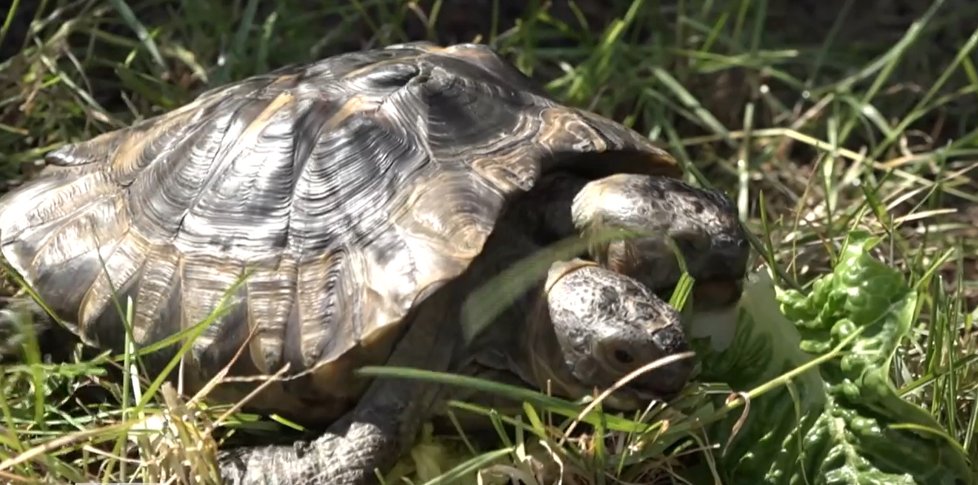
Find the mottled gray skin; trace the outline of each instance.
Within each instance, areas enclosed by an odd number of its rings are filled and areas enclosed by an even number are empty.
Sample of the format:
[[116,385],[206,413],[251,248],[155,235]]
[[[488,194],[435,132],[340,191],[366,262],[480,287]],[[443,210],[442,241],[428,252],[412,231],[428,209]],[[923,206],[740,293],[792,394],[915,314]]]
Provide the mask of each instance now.
[[[559,350],[559,355],[572,377],[572,381],[603,389],[610,387],[625,375],[646,364],[689,349],[676,311],[636,280],[596,265],[579,267],[560,277],[566,266],[573,267],[573,263],[555,264],[549,278],[560,278],[548,294],[548,307],[550,320],[558,345],[540,346],[542,350]],[[646,399],[671,395],[683,387],[692,367],[688,360],[679,365],[649,372],[636,379],[631,387],[645,392]],[[586,393],[592,389],[581,388],[581,394]],[[555,364],[548,368],[565,368]]]

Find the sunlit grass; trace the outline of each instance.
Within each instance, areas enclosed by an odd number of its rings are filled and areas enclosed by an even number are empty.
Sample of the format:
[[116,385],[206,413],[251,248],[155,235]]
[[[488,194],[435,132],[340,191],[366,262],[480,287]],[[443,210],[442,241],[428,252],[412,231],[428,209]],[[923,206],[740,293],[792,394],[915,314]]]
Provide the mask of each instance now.
[[[529,1],[514,19],[511,1],[487,0],[460,7],[457,2],[326,1],[313,8],[298,0],[224,2],[180,0],[14,2],[0,27],[0,37],[16,54],[0,62],[0,164],[0,187],[31,175],[35,160],[48,150],[175,108],[204,89],[283,65],[355,49],[411,40],[476,41],[491,44],[559,99],[622,121],[667,147],[683,164],[690,180],[727,189],[755,236],[756,263],[772,265],[782,287],[802,288],[834,265],[843,237],[860,228],[885,237],[876,255],[905,274],[921,295],[913,337],[899,351],[891,373],[907,398],[926,407],[971,456],[978,458],[974,321],[978,299],[978,195],[975,172],[978,162],[978,7],[966,1],[935,1],[901,17],[893,2],[838,2],[838,16],[811,15],[802,2],[616,0],[601,8],[586,0],[558,6]],[[30,352],[24,364],[5,366],[0,375],[0,479],[13,482],[111,480],[135,473],[143,482],[206,475],[216,438],[208,433],[219,425],[268,435],[294,428],[293,424],[208,407],[198,398],[180,397],[153,376],[139,378],[138,354],[87,356],[76,363],[48,364]],[[426,441],[396,471],[424,481],[454,468],[462,476],[483,468],[533,484],[559,476],[588,483],[667,481],[688,460],[711,460],[724,446],[682,427],[683,419],[660,405],[639,416],[590,415],[584,434],[563,435],[586,403],[569,403],[525,390],[512,414],[453,401],[452,415],[481,416],[498,442],[481,448],[465,432]],[[731,390],[705,382],[690,388],[686,401]],[[149,420],[159,431],[137,437],[131,427]],[[12,39],[18,22],[31,21],[26,38]],[[490,290],[480,304],[491,309],[495,301]],[[626,452],[639,441],[646,445],[637,456]]]

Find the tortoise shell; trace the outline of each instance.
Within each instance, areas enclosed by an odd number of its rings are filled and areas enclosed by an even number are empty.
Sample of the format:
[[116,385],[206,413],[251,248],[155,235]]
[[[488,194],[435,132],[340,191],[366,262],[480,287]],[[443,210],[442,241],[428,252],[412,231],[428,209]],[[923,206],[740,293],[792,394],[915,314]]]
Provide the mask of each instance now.
[[[39,294],[46,304],[89,344],[121,350],[124,342],[123,310],[132,302],[132,334],[136,345],[147,345],[209,320],[182,363],[186,391],[195,391],[231,362],[230,376],[269,375],[288,363],[287,379],[271,386],[255,405],[286,411],[314,401],[354,399],[359,389],[344,382],[353,366],[383,363],[410,308],[462,272],[481,250],[506,203],[529,189],[546,172],[563,168],[595,176],[619,172],[680,176],[675,159],[630,129],[603,117],[557,103],[488,47],[470,44],[441,47],[426,43],[414,43],[336,56],[259,75],[204,92],[191,103],[165,114],[52,151],[40,176],[0,199],[0,241],[3,257]],[[158,366],[175,355],[176,345],[145,358]],[[234,400],[252,389],[248,386],[229,386],[218,396]]]

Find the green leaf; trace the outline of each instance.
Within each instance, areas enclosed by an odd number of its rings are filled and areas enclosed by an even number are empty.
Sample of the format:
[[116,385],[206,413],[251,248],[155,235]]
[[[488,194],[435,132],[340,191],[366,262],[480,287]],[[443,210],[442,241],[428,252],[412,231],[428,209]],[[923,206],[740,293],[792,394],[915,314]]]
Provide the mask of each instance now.
[[714,443],[729,443],[719,460],[725,483],[810,484],[936,484],[975,483],[975,473],[961,447],[944,433],[937,421],[923,409],[901,398],[889,377],[890,363],[901,340],[908,335],[918,297],[898,271],[873,258],[869,253],[878,240],[861,233],[853,233],[832,273],[817,279],[808,295],[792,289],[778,293],[764,274],[750,283],[739,312],[733,343],[724,349],[702,348],[703,378],[722,382],[739,391],[766,387],[765,383],[826,353],[837,354],[782,386],[771,386],[760,393],[752,392],[746,419],[735,428],[741,413],[732,413],[710,429]]

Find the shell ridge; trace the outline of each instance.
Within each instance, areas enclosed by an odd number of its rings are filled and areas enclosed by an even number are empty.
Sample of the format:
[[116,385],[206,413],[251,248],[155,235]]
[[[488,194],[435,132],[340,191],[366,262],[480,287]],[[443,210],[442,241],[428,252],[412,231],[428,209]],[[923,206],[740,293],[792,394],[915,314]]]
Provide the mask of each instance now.
[[302,261],[306,250],[305,246],[297,243],[295,235],[296,199],[299,195],[299,188],[317,147],[320,143],[328,121],[315,123],[317,113],[326,113],[330,111],[331,103],[316,98],[303,114],[298,124],[301,129],[294,130],[295,141],[292,145],[292,161],[293,169],[290,194],[290,201],[285,232],[286,236],[284,248],[295,255],[297,261]]
[[[49,256],[48,251],[55,251],[54,244],[61,244],[65,247],[58,251],[59,263],[81,255],[84,251],[72,255],[65,252],[70,249],[76,251],[82,246],[67,243],[67,231],[72,230],[79,232],[79,226],[85,221],[87,228],[83,233],[93,239],[96,244],[88,244],[88,249],[98,249],[100,253],[106,248],[96,239],[100,231],[108,232],[109,236],[104,244],[114,244],[127,233],[128,228],[118,234],[109,232],[118,225],[117,216],[112,217],[113,224],[106,223],[95,225],[91,219],[96,216],[95,212],[107,205],[119,205],[119,198],[120,194],[116,193],[92,199],[55,219],[46,221],[37,221],[37,224],[32,226],[28,237],[20,237],[16,242],[20,244],[27,241],[33,236],[40,236],[38,243],[32,247],[33,256],[23,268],[29,272],[24,276],[31,277],[39,266],[38,259]],[[49,266],[56,261],[48,261]],[[19,258],[17,263],[24,263]]]
[[[163,333],[160,328],[173,324],[164,317],[170,316],[166,305],[171,301],[174,285],[179,284],[179,278],[177,274],[179,255],[170,245],[156,245],[150,247],[147,251],[146,261],[139,275],[140,280],[136,293],[134,309],[133,336],[136,343],[150,343],[154,334]],[[172,254],[159,254],[165,250]]]
[[[203,193],[186,218],[181,237],[182,241],[218,246],[225,250],[237,251],[242,260],[261,258],[269,251],[282,249],[287,236],[285,227],[290,211],[294,189],[291,182],[295,168],[292,156],[296,139],[293,123],[287,121],[294,118],[295,110],[280,109],[228,165],[221,178],[214,180],[210,190]],[[301,111],[303,107],[293,104]]]
[[[222,128],[220,139],[212,142],[218,149],[207,163],[208,171],[203,181],[198,184],[191,200],[183,204],[170,204],[171,206],[182,205],[181,214],[173,217],[176,221],[165,237],[172,243],[176,242],[183,229],[187,215],[197,203],[201,196],[209,190],[211,184],[228,166],[228,151],[240,143],[240,139],[235,139],[236,143],[229,143],[229,136],[240,136],[241,120],[242,110],[255,105],[255,101],[266,101],[257,94],[272,84],[276,78],[269,79],[265,76],[256,76],[229,85],[216,87],[201,94],[191,103],[165,116],[171,117],[184,115],[185,109],[194,109],[191,119],[181,123],[180,127],[184,133],[179,142],[170,144],[167,156],[158,156],[141,169],[136,178],[144,179],[151,174],[145,168],[163,163],[177,153],[187,149],[187,139],[195,139],[192,135],[214,127],[214,123],[221,118],[227,119],[228,123]],[[199,152],[203,147],[197,144],[190,144],[190,156],[182,163],[202,163]],[[160,191],[160,186],[146,183],[152,188],[152,194],[166,198],[166,191]],[[214,162],[221,160],[224,166],[214,167]],[[229,109],[230,113],[221,116],[220,111]],[[173,170],[169,172],[179,175],[182,170]],[[158,217],[153,221],[157,223],[163,219]],[[152,209],[153,203],[146,205]],[[176,165],[183,165],[178,160]]]
[[[127,208],[136,221],[135,208],[149,214],[140,218],[149,217],[151,225],[148,229],[159,229],[163,232],[154,231],[154,235],[171,244],[175,241],[182,228],[189,206],[181,201],[181,192],[186,192],[192,201],[200,195],[202,188],[195,176],[198,171],[193,168],[203,166],[208,169],[212,167],[233,123],[241,109],[240,104],[225,115],[211,116],[200,119],[196,127],[189,131],[181,144],[181,150],[171,152],[170,156],[157,158],[154,163],[139,173],[127,190],[132,196]],[[218,131],[219,137],[213,137],[214,131]],[[164,221],[171,218],[169,225]]]
[[296,276],[295,260],[278,257],[271,265],[259,266],[245,285],[247,306],[247,323],[255,335],[249,350],[256,367],[261,372],[266,374],[277,371],[282,362],[282,347],[284,343],[285,326],[295,304],[294,291]]
[[[234,158],[227,155],[242,144],[240,137],[248,126],[242,126],[241,114],[243,109],[255,106],[249,103],[243,103],[230,118],[231,123],[225,129],[218,145],[219,149],[213,156],[209,170],[204,179],[199,185],[193,198],[185,204],[175,230],[171,235],[171,242],[176,243],[184,229],[187,217],[196,207],[204,196],[216,181],[220,179],[233,163]],[[191,250],[193,248],[180,246],[181,250]],[[237,137],[232,141],[228,143],[228,137]],[[255,121],[251,120],[249,125]]]
[[[96,321],[105,318],[105,311],[123,312],[118,316],[121,322],[125,317],[127,303],[124,298],[129,291],[138,291],[137,284],[148,259],[145,254],[136,253],[136,259],[130,259],[130,266],[118,274],[113,274],[109,267],[113,257],[125,245],[124,241],[120,241],[112,247],[112,255],[105,257],[100,257],[99,271],[83,296],[78,310],[77,323],[80,328],[89,333],[96,329]],[[139,304],[135,297],[132,303],[134,307]],[[135,328],[138,322],[132,321],[130,325]],[[121,279],[113,280],[121,275]],[[136,312],[132,314],[136,319]]]
[[63,178],[60,173],[46,175],[32,183],[17,189],[5,195],[0,201],[0,214],[4,215],[0,220],[0,239],[4,246],[18,243],[24,233],[36,231],[60,221],[70,219],[76,214],[88,209],[91,204],[101,202],[105,196],[112,193],[112,187],[103,180],[104,173],[96,171],[84,174],[76,178]]

